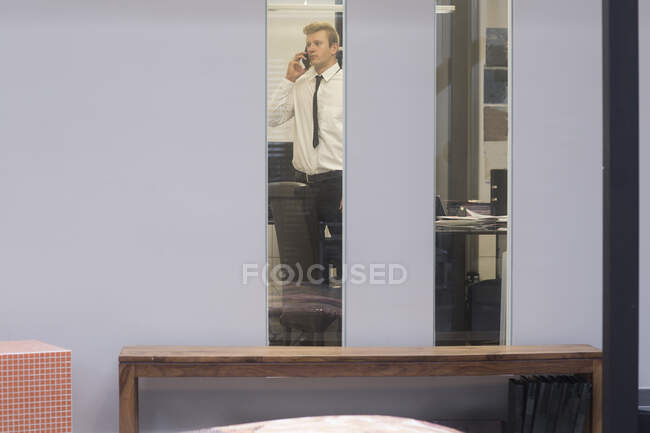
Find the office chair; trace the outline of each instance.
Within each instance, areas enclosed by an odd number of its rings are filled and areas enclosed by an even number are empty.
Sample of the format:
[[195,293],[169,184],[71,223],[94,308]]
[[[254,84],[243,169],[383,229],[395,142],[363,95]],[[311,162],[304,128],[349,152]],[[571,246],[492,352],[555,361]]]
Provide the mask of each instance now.
[[501,279],[489,279],[472,284],[468,288],[468,306],[470,310],[468,316],[471,321],[470,327],[472,336],[470,339],[473,344],[499,344],[501,312]]
[[[282,298],[278,308],[279,321],[284,328],[284,346],[293,344],[292,331],[297,330],[309,335],[305,340],[298,343],[324,344],[324,333],[333,322],[341,318],[341,289],[331,288],[326,284],[311,283],[306,273],[313,265],[323,263],[320,254],[320,223],[317,218],[313,198],[309,195],[309,186],[298,182],[271,182],[269,186],[268,196],[273,215],[281,265],[290,281],[282,281]],[[324,279],[325,275],[315,268],[310,276],[314,280]]]
[[[267,172],[268,176],[267,181],[269,183],[283,181],[291,181],[295,180],[295,170],[292,164],[293,154],[293,142],[268,142],[267,160]],[[271,225],[273,221],[272,211],[270,205],[268,207],[268,221]]]

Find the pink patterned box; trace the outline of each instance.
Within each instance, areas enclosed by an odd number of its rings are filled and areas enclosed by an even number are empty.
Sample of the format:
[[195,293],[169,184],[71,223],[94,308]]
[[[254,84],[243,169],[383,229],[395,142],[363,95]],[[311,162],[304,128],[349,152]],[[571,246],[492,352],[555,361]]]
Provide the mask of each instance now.
[[72,431],[71,407],[71,351],[37,341],[36,340],[0,342],[0,432],[5,433],[33,432],[37,433],[66,433]]

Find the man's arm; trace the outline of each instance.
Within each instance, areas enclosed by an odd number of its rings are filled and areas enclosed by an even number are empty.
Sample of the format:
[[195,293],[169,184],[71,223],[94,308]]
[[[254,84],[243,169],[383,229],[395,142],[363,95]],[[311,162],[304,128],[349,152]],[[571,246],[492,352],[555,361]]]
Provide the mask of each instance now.
[[278,126],[286,122],[294,116],[294,107],[293,94],[292,90],[295,82],[299,77],[303,75],[306,70],[300,62],[305,56],[304,52],[298,52],[288,64],[287,72],[284,79],[274,93],[271,99],[269,106],[268,120],[269,126]]
[[276,89],[269,103],[268,112],[268,122],[269,126],[278,126],[291,119],[294,115],[293,87],[294,83],[284,79]]

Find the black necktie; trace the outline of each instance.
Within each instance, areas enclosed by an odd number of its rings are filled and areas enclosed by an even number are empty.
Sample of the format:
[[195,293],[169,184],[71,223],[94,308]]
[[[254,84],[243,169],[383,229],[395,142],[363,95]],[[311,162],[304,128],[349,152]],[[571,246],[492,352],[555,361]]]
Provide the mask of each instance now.
[[320,84],[323,77],[322,75],[316,75],[316,84],[314,93],[313,98],[313,147],[315,148],[319,145],[319,141],[318,132],[319,134],[318,118],[317,95]]

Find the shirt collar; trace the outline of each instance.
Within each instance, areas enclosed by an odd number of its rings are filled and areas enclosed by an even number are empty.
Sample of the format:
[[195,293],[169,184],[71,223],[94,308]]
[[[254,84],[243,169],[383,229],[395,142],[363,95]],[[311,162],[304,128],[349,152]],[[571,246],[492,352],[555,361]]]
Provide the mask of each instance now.
[[[330,80],[339,70],[340,67],[337,61],[334,64],[324,71],[321,74],[326,82]],[[314,71],[314,76],[318,75],[312,67],[313,73]]]

